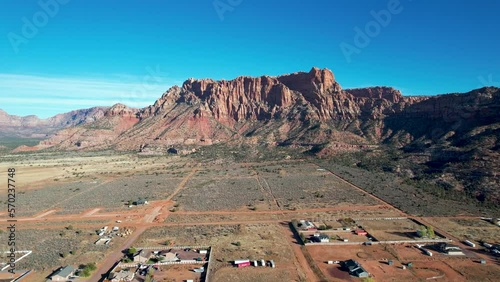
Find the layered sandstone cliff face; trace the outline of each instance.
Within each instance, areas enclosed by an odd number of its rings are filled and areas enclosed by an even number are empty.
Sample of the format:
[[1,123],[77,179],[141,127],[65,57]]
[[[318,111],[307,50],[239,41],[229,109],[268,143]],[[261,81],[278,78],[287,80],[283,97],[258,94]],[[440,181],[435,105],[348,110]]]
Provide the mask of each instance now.
[[[113,133],[107,132],[106,145],[113,144],[117,149],[136,150],[146,145],[159,146],[168,146],[176,144],[205,145],[221,142],[261,142],[275,144],[291,144],[308,145],[332,143],[339,147],[348,147],[353,142],[355,146],[388,143],[401,147],[421,138],[430,138],[429,126],[437,125],[448,126],[455,117],[462,121],[460,125],[453,125],[455,129],[464,127],[466,123],[473,127],[477,122],[466,122],[468,117],[489,122],[498,111],[498,88],[483,88],[470,93],[444,95],[429,97],[404,97],[399,90],[389,87],[374,87],[343,90],[329,69],[312,68],[309,72],[299,72],[276,77],[239,77],[233,80],[189,79],[180,86],[172,87],[150,106],[139,110],[129,109],[123,105],[116,105],[95,122],[71,132],[72,142],[64,142],[64,133],[47,141],[46,145],[60,145],[64,149],[77,149],[98,146],[99,138],[89,146],[77,146],[80,136],[97,136],[104,133],[91,132],[110,122],[107,130],[117,130]],[[413,122],[424,117],[425,121]]]
[[[312,68],[309,72],[300,72],[279,76],[241,77],[231,80],[189,79],[180,86],[174,86],[164,93],[153,105],[140,109],[132,109],[119,104],[109,109],[98,108],[57,116],[50,120],[50,124],[60,126],[74,125],[60,131],[52,137],[44,141],[35,149],[48,148],[65,150],[100,149],[108,148],[138,151],[142,150],[165,151],[169,146],[186,145],[198,146],[224,142],[230,146],[244,143],[271,146],[288,145],[305,150],[315,147],[318,154],[325,157],[340,152],[361,150],[376,147],[383,144],[424,160],[420,164],[423,170],[434,171],[436,175],[453,175],[464,189],[477,197],[500,199],[499,180],[497,174],[500,169],[500,88],[488,87],[461,94],[451,94],[423,97],[405,97],[399,90],[388,87],[374,87],[354,89],[342,89],[329,69]],[[7,119],[5,113],[0,112],[0,125],[13,124],[20,126],[38,122],[32,117]]]

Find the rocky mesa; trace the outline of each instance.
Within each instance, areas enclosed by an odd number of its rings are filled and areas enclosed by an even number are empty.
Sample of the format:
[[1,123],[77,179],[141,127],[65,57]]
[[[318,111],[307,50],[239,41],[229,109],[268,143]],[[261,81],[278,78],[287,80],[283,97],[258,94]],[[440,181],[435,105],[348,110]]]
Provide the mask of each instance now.
[[[109,149],[139,151],[143,150],[165,152],[172,146],[192,147],[222,143],[230,145],[251,144],[270,146],[290,146],[299,150],[313,152],[321,156],[329,156],[342,152],[358,151],[379,148],[391,148],[401,151],[409,157],[416,156],[418,169],[431,172],[438,178],[446,176],[447,181],[479,198],[500,199],[497,173],[500,169],[500,114],[500,88],[486,87],[469,92],[420,97],[406,97],[399,90],[384,86],[353,89],[343,89],[329,69],[312,68],[309,72],[298,72],[280,76],[238,77],[232,80],[188,79],[180,86],[173,86],[151,105],[142,109],[132,109],[120,104],[105,110],[100,110],[84,118],[71,118],[75,125],[62,130],[40,144],[37,148],[50,148],[54,150],[92,150]],[[475,177],[470,177],[471,167],[474,171]]]

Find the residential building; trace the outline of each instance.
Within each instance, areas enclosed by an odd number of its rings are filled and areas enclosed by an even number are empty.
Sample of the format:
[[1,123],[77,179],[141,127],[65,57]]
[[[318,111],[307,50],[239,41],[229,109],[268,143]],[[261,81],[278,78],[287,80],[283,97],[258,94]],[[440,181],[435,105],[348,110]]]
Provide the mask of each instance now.
[[356,261],[351,259],[350,260],[344,261],[341,264],[341,266],[349,272],[349,274],[357,277],[369,277],[369,273]]
[[160,257],[162,262],[173,262],[178,261],[180,260],[177,255],[177,254],[172,252],[168,252],[166,253],[162,253]]
[[52,281],[69,281],[70,277],[74,274],[75,269],[72,266],[68,265],[69,266],[62,267],[51,276],[50,279]]
[[464,254],[461,249],[461,248],[455,245],[444,243],[439,243],[437,247],[438,251],[450,255],[464,255]]
[[324,234],[320,234],[319,239],[320,242],[322,243],[326,243],[330,242],[330,238],[329,236]]
[[150,252],[147,252],[143,250],[141,250],[136,254],[134,255],[133,260],[135,262],[142,263],[146,263],[150,258]]
[[135,273],[131,271],[127,270],[121,270],[118,272],[111,272],[107,279],[111,281],[112,282],[118,282],[127,281],[125,282],[133,281],[135,277]]

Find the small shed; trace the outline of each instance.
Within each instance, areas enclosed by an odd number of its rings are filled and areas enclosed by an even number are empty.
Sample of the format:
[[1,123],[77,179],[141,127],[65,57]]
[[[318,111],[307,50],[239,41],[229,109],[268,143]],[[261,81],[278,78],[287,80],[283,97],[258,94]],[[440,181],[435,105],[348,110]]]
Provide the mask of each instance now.
[[139,199],[132,204],[137,205],[146,205],[148,203],[147,200],[143,199]]
[[468,240],[465,240],[464,243],[469,246],[474,248],[475,246],[476,245],[472,242]]
[[238,268],[242,268],[245,267],[250,266],[250,261],[246,261],[248,262],[244,262],[237,264],[236,264]]
[[320,242],[322,243],[326,243],[330,242],[330,237],[328,235],[324,234],[320,234],[318,237]]
[[481,259],[480,262],[482,264],[486,264],[486,260],[485,259]]
[[388,260],[388,265],[393,265],[393,260]]
[[358,230],[355,230],[356,235],[365,236],[368,234],[365,230],[361,229],[356,229]]
[[169,148],[167,151],[167,153],[172,154],[177,154],[179,153],[178,149],[171,147],[173,148]]

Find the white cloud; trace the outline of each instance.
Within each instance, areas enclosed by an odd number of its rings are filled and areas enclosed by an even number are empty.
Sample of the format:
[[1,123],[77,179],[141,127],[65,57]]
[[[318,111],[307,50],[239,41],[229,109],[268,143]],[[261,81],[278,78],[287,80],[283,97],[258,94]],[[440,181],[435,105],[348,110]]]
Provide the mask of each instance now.
[[[132,107],[143,107],[153,104],[169,87],[178,82],[166,77],[155,77],[149,76],[139,77],[128,75],[121,75],[119,79],[102,79],[86,77],[54,77],[0,73],[0,107],[10,113],[23,115],[30,114],[40,114],[34,108],[40,105],[40,113],[44,112],[44,117],[77,109],[98,106],[110,106],[117,103],[122,103]],[[47,113],[48,107],[54,110]]]

